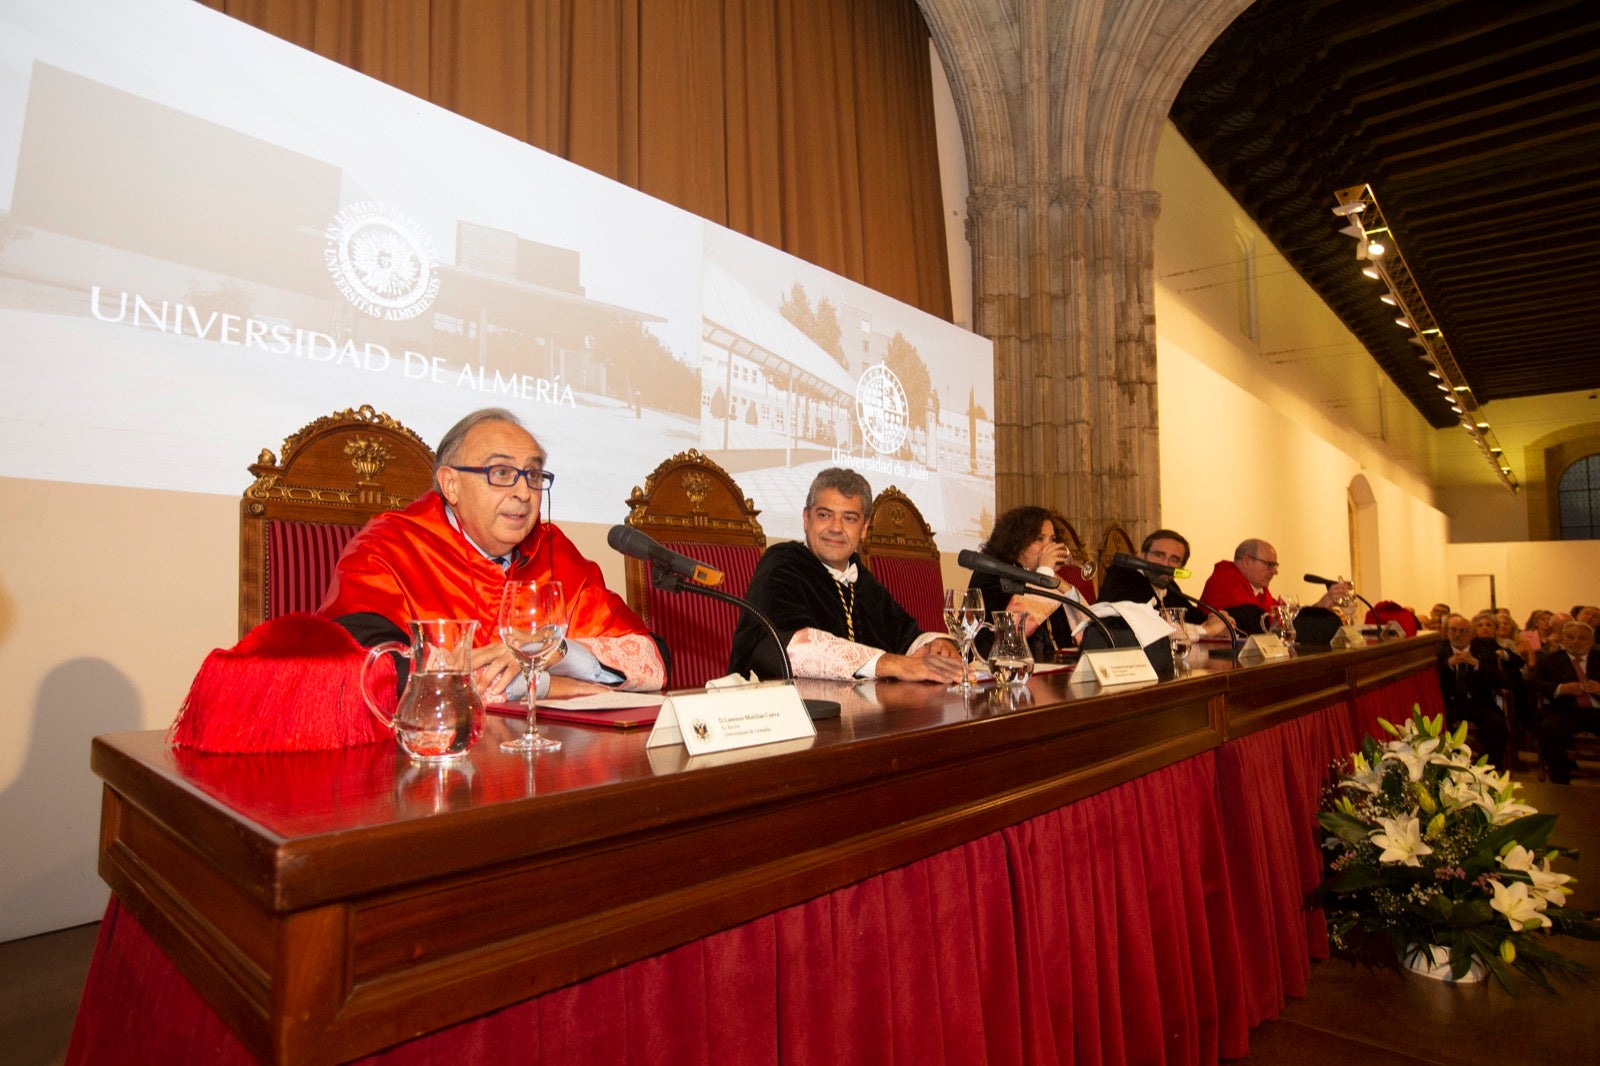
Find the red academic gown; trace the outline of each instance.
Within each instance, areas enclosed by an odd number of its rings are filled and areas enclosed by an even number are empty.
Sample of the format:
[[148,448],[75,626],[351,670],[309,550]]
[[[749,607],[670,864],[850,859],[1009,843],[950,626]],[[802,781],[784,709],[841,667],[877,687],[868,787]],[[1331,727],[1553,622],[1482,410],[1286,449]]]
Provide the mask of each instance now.
[[626,675],[625,689],[655,689],[664,683],[664,667],[646,626],[622,599],[605,586],[600,567],[583,556],[559,529],[541,521],[518,547],[518,557],[507,571],[483,555],[447,518],[443,498],[431,491],[403,511],[378,514],[351,540],[338,561],[335,578],[317,614],[332,621],[351,614],[372,613],[388,619],[404,630],[408,620],[446,617],[478,620],[476,646],[498,640],[497,615],[504,585],[509,580],[560,580],[569,611],[569,637],[584,641],[602,662]]
[[1259,606],[1264,610],[1269,610],[1279,602],[1267,589],[1256,592],[1236,564],[1230,560],[1216,562],[1213,572],[1206,582],[1200,599],[1220,610],[1227,610],[1234,607],[1247,604]]

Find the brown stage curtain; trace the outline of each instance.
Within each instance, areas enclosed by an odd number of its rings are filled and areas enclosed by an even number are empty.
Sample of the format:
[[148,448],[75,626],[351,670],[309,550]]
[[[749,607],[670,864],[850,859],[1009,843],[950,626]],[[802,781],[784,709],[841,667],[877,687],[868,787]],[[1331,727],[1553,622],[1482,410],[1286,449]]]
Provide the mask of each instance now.
[[293,0],[199,0],[235,18],[618,181],[949,319],[951,308],[931,92],[927,29],[913,0]]

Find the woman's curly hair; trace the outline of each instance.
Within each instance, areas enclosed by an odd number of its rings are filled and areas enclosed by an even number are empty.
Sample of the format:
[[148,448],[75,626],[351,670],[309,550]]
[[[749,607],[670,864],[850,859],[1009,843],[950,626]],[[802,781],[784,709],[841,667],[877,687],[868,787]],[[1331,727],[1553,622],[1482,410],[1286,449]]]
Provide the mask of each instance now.
[[1055,536],[1064,542],[1068,541],[1061,518],[1046,507],[1034,505],[1026,505],[1011,509],[997,518],[990,536],[981,546],[981,551],[1004,562],[1016,564],[1021,552],[1037,535],[1042,523],[1050,521],[1055,530]]

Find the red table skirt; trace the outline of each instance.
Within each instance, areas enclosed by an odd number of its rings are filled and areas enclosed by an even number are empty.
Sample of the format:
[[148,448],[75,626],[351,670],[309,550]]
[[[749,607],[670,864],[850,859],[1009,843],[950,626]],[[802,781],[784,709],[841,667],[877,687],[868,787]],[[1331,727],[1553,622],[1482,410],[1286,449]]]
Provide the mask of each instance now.
[[[1209,1063],[1246,1054],[1249,1027],[1275,1015],[1288,996],[1304,994],[1311,959],[1327,955],[1322,916],[1302,903],[1321,871],[1313,815],[1332,760],[1353,750],[1378,717],[1439,709],[1438,682],[1427,670],[1377,692],[1342,702],[950,850],[701,940],[392,1048],[362,1061],[389,1063],[523,1062],[537,1064],[842,1063]],[[248,1054],[132,916],[113,899],[105,918],[74,1031],[67,1063],[219,1064],[251,1061]]]

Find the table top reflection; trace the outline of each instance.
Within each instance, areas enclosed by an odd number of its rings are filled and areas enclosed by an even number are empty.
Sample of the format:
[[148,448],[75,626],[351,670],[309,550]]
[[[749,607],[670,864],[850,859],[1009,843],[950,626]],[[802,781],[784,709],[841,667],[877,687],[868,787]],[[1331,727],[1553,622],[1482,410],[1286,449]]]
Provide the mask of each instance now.
[[[1283,706],[1300,692],[1339,691],[1348,685],[1350,664],[1366,656],[1363,651],[1298,655],[1291,661],[1244,666],[1201,648],[1191,650],[1186,668],[1156,684],[1103,690],[1071,683],[1068,670],[1037,674],[1025,685],[999,691],[990,683],[969,691],[920,683],[800,681],[802,696],[840,701],[841,715],[819,721],[815,738],[690,758],[681,746],[647,750],[648,729],[623,730],[550,722],[540,724],[564,744],[559,751],[528,756],[499,751],[499,741],[522,730],[520,720],[491,713],[484,736],[462,759],[443,765],[414,764],[389,742],[327,752],[227,755],[172,749],[157,731],[96,737],[92,763],[111,788],[185,826],[184,833],[226,866],[242,861],[259,872],[258,889],[277,906],[322,899],[355,885],[396,884],[456,870],[464,863],[514,861],[671,825],[864,788],[930,773],[1001,788],[1020,773],[1050,780],[1114,761],[1118,771],[1071,786],[1080,794],[1221,743],[1226,692],[1236,689],[1239,705]],[[370,859],[413,847],[406,864],[385,863],[374,881]],[[437,843],[454,835],[474,845],[459,854]],[[1365,650],[1395,660],[1397,648]]]

